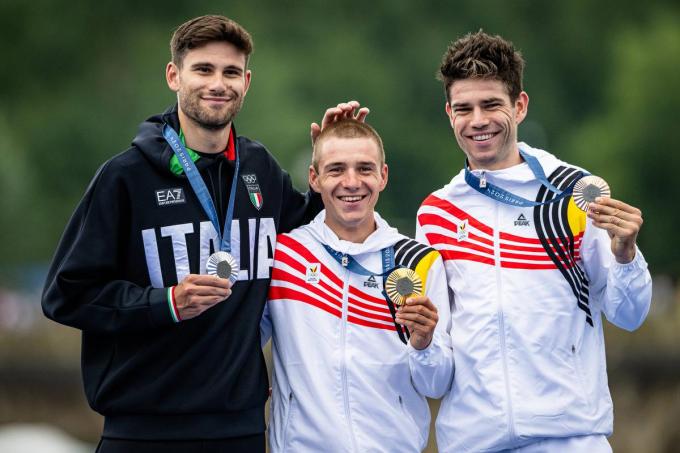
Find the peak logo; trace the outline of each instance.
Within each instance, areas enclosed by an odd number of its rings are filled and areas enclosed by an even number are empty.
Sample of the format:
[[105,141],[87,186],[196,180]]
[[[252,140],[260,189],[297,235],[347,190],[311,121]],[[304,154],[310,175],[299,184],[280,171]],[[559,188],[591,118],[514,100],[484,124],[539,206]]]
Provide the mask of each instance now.
[[378,288],[378,284],[374,275],[370,275],[367,280],[363,282],[363,286],[365,287],[374,288]]
[[521,214],[520,214],[518,218],[514,221],[514,225],[517,226],[528,226],[531,224],[530,223],[526,218],[523,213]]

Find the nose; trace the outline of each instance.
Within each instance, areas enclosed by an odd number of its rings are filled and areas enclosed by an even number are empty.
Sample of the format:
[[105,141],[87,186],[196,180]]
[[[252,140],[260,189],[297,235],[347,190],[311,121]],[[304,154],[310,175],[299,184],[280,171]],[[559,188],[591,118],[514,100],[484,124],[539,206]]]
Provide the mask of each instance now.
[[224,77],[220,74],[216,72],[210,79],[208,83],[208,89],[213,93],[218,94],[223,94],[226,90],[226,85]]
[[350,169],[346,171],[343,180],[343,184],[345,188],[350,189],[358,189],[361,183],[360,182],[359,175],[354,169]]
[[472,117],[470,125],[474,128],[481,128],[486,126],[490,123],[484,111],[479,107],[475,107],[472,113]]

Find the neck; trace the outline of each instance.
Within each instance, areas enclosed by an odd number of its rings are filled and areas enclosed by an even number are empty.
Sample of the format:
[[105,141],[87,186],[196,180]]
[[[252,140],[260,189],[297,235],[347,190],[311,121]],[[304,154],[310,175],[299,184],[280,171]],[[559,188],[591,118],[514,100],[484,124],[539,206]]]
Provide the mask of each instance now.
[[502,160],[490,162],[481,162],[473,161],[468,156],[467,164],[470,170],[484,170],[488,171],[501,170],[518,165],[524,162],[524,161],[519,152],[519,148],[517,146],[509,155]]
[[360,225],[355,228],[339,227],[328,222],[327,218],[325,222],[328,227],[337,235],[339,239],[354,243],[362,243],[377,229],[377,225],[373,217],[371,221],[364,224]]
[[223,151],[227,148],[228,140],[231,127],[231,123],[219,129],[208,129],[199,125],[193,120],[187,116],[179,108],[178,113],[180,123],[187,147],[196,151],[207,153],[219,153]]

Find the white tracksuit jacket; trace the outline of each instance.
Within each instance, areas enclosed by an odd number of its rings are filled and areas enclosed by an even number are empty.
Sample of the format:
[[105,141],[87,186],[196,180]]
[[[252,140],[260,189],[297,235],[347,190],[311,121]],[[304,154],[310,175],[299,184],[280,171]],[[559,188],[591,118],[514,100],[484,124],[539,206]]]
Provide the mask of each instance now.
[[[361,244],[340,240],[324,223],[324,210],[312,222],[278,238],[270,290],[262,323],[263,343],[271,334],[274,365],[269,437],[271,452],[419,452],[426,446],[431,415],[425,396],[440,398],[450,387],[453,363],[450,336],[450,311],[447,285],[442,259],[436,251],[398,233],[376,214],[377,229]],[[365,268],[378,274],[382,273],[382,248],[395,246],[395,262],[415,270],[423,281],[426,294],[437,307],[439,319],[432,343],[422,351],[414,350],[399,334],[387,302],[382,294],[383,277],[358,275],[344,268],[326,250],[322,244],[353,257]]]
[[[647,316],[651,298],[651,280],[645,260],[638,249],[634,261],[624,266],[616,263],[610,250],[610,240],[606,231],[596,228],[570,197],[545,206],[524,208],[502,204],[468,187],[462,170],[449,184],[429,196],[418,210],[416,238],[440,251],[454,297],[451,332],[454,354],[455,374],[451,390],[443,399],[436,423],[439,452],[480,452],[497,451],[524,445],[538,438],[600,434],[609,435],[613,428],[612,402],[608,388],[601,314],[614,324],[628,330],[636,329]],[[547,194],[526,163],[506,169],[483,172],[488,182],[527,199],[542,201]],[[521,149],[537,157],[552,184],[564,188],[576,177],[576,169],[545,152],[520,143]],[[474,170],[480,178],[482,171]]]

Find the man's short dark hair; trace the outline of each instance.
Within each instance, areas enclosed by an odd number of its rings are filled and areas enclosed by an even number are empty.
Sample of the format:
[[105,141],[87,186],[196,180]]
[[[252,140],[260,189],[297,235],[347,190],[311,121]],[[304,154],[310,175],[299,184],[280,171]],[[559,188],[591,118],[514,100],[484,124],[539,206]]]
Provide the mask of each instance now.
[[481,30],[475,33],[470,33],[451,43],[443,57],[441,66],[438,75],[438,79],[444,82],[445,93],[448,100],[450,87],[456,80],[471,79],[487,79],[498,80],[504,83],[512,102],[516,101],[519,95],[523,90],[522,83],[524,64],[524,60],[520,52],[515,49],[512,43],[497,35],[491,36]]
[[188,51],[202,46],[212,42],[229,42],[245,54],[247,60],[253,49],[253,43],[250,34],[238,23],[224,16],[216,15],[204,15],[190,20],[179,26],[173,34],[170,44],[172,62],[181,68],[185,56]]

